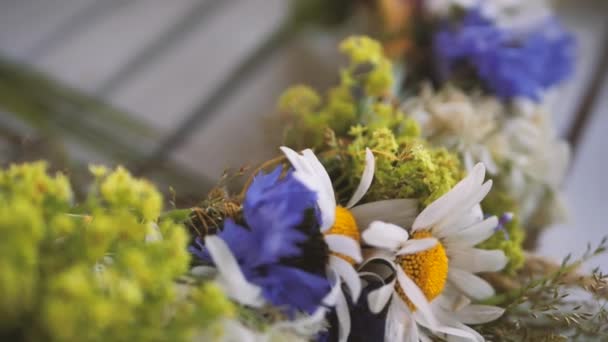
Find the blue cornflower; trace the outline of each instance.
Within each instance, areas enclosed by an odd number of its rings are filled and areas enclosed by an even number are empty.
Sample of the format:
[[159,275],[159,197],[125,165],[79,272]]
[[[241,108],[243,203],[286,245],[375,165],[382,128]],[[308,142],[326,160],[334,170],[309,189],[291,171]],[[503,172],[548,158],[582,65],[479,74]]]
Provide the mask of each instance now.
[[478,9],[470,9],[456,28],[445,22],[433,37],[433,47],[439,75],[444,80],[450,78],[457,69],[465,65],[473,69],[488,89],[502,99],[521,97],[538,100],[544,90],[553,86],[570,76],[573,70],[575,42],[573,36],[566,31],[556,18],[552,17],[547,19],[532,30],[524,33],[500,28],[483,16]]
[[[243,205],[244,226],[231,219],[226,219],[222,230],[214,237],[207,237],[204,244],[199,238],[196,242],[198,246],[191,246],[190,251],[204,261],[215,264],[222,274],[222,268],[230,267],[230,263],[212,252],[218,237],[225,243],[240,270],[230,269],[237,275],[223,274],[224,278],[234,276],[233,280],[239,280],[238,275],[242,273],[247,282],[255,286],[250,292],[255,294],[255,289],[259,290],[259,295],[272,305],[283,309],[285,313],[291,317],[296,313],[302,311],[311,314],[319,307],[331,288],[325,274],[324,266],[326,261],[322,258],[318,261],[319,267],[297,267],[299,261],[307,259],[307,245],[312,240],[323,243],[315,213],[316,194],[303,185],[292,176],[291,171],[281,179],[282,168],[278,167],[269,174],[258,173],[245,194]],[[233,297],[237,297],[246,291],[238,286],[227,284],[228,291],[233,286]],[[327,246],[321,245],[321,256],[327,257]],[[259,301],[246,299],[245,304],[255,305]],[[214,246],[209,246],[209,238],[214,242]]]

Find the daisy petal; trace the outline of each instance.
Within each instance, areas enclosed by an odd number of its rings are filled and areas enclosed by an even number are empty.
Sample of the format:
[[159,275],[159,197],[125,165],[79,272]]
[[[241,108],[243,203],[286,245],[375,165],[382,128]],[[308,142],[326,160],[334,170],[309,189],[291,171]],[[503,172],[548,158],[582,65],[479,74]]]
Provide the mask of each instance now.
[[465,229],[459,232],[446,236],[444,242],[448,245],[453,245],[463,247],[472,247],[486,240],[495,233],[495,229],[498,225],[498,220],[496,216],[492,216]]
[[419,337],[419,341],[422,342],[432,342],[434,341],[425,334],[426,333],[420,332]]
[[303,158],[295,151],[287,147],[283,146],[279,147],[289,161],[294,169],[299,172],[312,175],[313,171],[308,164],[304,162]]
[[403,341],[406,342],[418,342],[422,339],[422,334],[419,334],[418,328],[416,322],[414,318],[410,316],[411,317],[407,317],[406,321],[406,325],[405,334]]
[[491,189],[494,182],[490,179],[484,183],[480,187],[476,187],[474,192],[470,194],[470,196],[466,202],[462,203],[462,207],[461,207],[463,211],[468,211],[472,208],[480,203],[487,195]]
[[358,242],[351,238],[343,235],[335,234],[329,234],[324,236],[324,239],[328,246],[330,251],[342,254],[354,259],[356,263],[360,263],[362,260],[361,250]]
[[484,280],[468,271],[462,270],[455,267],[450,267],[448,271],[448,280],[459,290],[469,297],[477,300],[481,300],[489,297],[495,294],[494,290],[490,284]]
[[475,190],[477,184],[481,184],[485,175],[485,169],[483,164],[477,164],[471,171],[468,176],[455,185],[451,190],[425,208],[418,216],[414,222],[412,228],[414,231],[422,229],[428,229],[443,219],[457,206],[470,197],[471,192]]
[[248,282],[242,272],[236,260],[225,242],[220,238],[216,236],[207,236],[205,239],[205,244],[213,260],[217,267],[219,274],[219,281],[224,285],[227,295],[231,297],[242,304],[254,307],[259,307],[264,304],[261,295],[261,289],[257,286]]
[[401,267],[397,267],[397,276],[398,282],[402,290],[407,296],[409,300],[413,303],[417,310],[416,311],[420,313],[431,326],[432,327],[437,326],[438,323],[431,309],[431,307],[427,299],[423,293],[420,289],[405,273]]
[[322,165],[311,150],[307,150],[303,151],[304,155],[301,155],[289,148],[283,146],[280,148],[290,162],[295,170],[294,177],[311,190],[317,193],[317,202],[321,215],[321,232],[325,231],[333,225],[335,221],[335,210],[336,206],[335,197],[332,184],[326,171]]
[[505,310],[502,308],[496,306],[482,305],[469,305],[459,310],[452,313],[456,318],[459,321],[465,324],[482,324],[493,321],[501,317]]
[[447,341],[454,342],[465,342],[474,341],[481,342],[485,341],[480,335],[464,325],[459,325],[459,328],[442,325],[437,328],[437,331],[448,335]]
[[[467,327],[448,315],[440,309],[436,309],[434,312],[441,323],[433,327],[429,323],[418,311],[414,312],[413,315],[417,323],[425,327],[435,334],[439,333],[447,335],[447,341],[460,341],[464,342],[475,341],[484,341],[477,339],[478,334],[469,332],[473,330]],[[445,335],[440,337],[445,338]]]
[[444,290],[441,295],[434,300],[433,303],[448,311],[456,311],[461,309],[466,306],[471,304],[471,300],[460,291],[448,282],[445,286]]
[[358,299],[361,292],[361,281],[357,273],[351,264],[347,262],[343,259],[336,256],[330,255],[329,260],[329,267],[335,271],[349,288],[351,297],[353,302],[357,302]]
[[329,282],[331,285],[331,289],[328,294],[324,297],[322,301],[323,305],[330,307],[334,307],[336,304],[338,295],[338,292],[341,292],[341,282],[339,276],[333,269],[329,269],[327,275]]
[[450,261],[450,266],[455,266],[459,268],[473,273],[484,272],[496,272],[502,270],[508,262],[507,258],[502,250],[486,250],[474,248],[460,249],[451,248],[453,249],[448,249],[448,254]]
[[[310,336],[314,335],[323,328],[325,321],[325,317],[327,313],[327,308],[321,306],[311,315],[303,315],[293,320],[286,320],[278,322],[272,325],[271,329],[276,331],[283,330],[290,330],[304,336]],[[237,341],[242,341],[240,340],[234,340]]]
[[371,312],[377,314],[382,311],[390,299],[394,291],[395,280],[387,284],[382,286],[374,290],[369,292],[367,299],[369,308]]
[[434,238],[425,238],[421,239],[413,239],[409,240],[403,244],[403,247],[398,250],[396,254],[398,255],[411,254],[417,253],[431,248],[437,244],[438,240]]
[[379,221],[375,221],[370,224],[369,228],[362,233],[362,239],[368,244],[375,247],[387,249],[392,251],[397,249],[406,242],[408,241],[409,235],[406,230],[396,225]]
[[413,199],[391,199],[367,203],[353,207],[351,211],[356,220],[357,224],[361,230],[366,230],[373,221],[381,220],[381,221],[394,224],[403,227],[411,227],[412,224],[418,213],[418,201]]
[[338,319],[339,327],[339,342],[346,342],[350,334],[351,328],[351,323],[349,309],[347,302],[342,291],[339,291],[335,308],[336,310],[336,314]]
[[311,149],[306,149],[302,151],[302,156],[306,159],[317,175],[322,183],[326,191],[333,194],[333,186],[330,178],[325,168],[319,160]]
[[319,205],[323,218],[320,230],[323,232],[331,228],[335,222],[335,211],[336,205],[335,196],[331,180],[325,168],[310,149],[302,151],[304,157],[313,169],[317,178],[321,183],[323,191],[323,198],[319,197]]
[[406,311],[402,310],[403,309],[397,306],[397,301],[392,301],[389,307],[386,319],[385,326],[385,336],[384,341],[403,341],[405,336],[405,323],[409,318]]
[[492,180],[489,180],[476,189],[465,198],[448,214],[436,224],[434,231],[437,236],[442,237],[452,235],[465,229],[472,224],[476,222],[476,212],[478,212],[477,208],[482,199],[488,194],[492,186]]
[[484,146],[481,150],[480,153],[480,158],[481,162],[483,162],[489,174],[494,175],[497,173],[498,167],[494,161],[494,160],[488,148]]
[[479,333],[467,326],[458,321],[454,315],[450,312],[439,309],[436,313],[438,317],[443,324],[443,326],[439,327],[438,331],[449,335],[447,339],[450,341],[461,342],[459,341],[466,342],[474,341],[479,342],[484,342],[485,340]]
[[365,194],[369,188],[372,182],[374,174],[375,168],[375,160],[373,154],[369,148],[366,148],[365,152],[366,154],[365,167],[361,177],[361,180],[357,188],[348,202],[345,208],[350,208],[354,206]]

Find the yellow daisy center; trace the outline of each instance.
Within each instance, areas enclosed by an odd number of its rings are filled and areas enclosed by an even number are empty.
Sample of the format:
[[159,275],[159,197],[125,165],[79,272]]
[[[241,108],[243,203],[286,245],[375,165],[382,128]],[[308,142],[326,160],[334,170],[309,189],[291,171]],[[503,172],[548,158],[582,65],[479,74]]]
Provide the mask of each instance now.
[[[353,215],[349,210],[341,206],[336,206],[335,220],[334,225],[328,230],[324,233],[327,235],[331,234],[335,234],[347,236],[351,238],[360,243],[361,238],[360,233]],[[351,258],[345,255],[338,253],[330,253],[341,258],[354,265],[355,261]]]
[[[448,271],[448,259],[444,247],[438,242],[435,246],[426,250],[413,254],[398,256],[396,261],[402,268],[407,275],[415,282],[425,295],[429,302],[438,296],[443,291],[447,277]],[[403,292],[398,282],[395,286],[397,291],[400,296],[407,304],[411,310],[415,310],[415,306]],[[420,239],[432,237],[431,231],[417,231],[412,234],[411,239]]]

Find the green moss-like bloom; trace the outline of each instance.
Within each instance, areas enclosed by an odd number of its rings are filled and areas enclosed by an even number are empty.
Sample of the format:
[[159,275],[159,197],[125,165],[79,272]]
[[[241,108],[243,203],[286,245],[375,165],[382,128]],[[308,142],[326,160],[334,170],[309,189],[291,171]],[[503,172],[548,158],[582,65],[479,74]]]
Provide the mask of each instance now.
[[504,228],[507,232],[498,231],[492,236],[477,247],[490,250],[495,249],[503,250],[509,261],[503,272],[511,273],[521,268],[525,262],[525,258],[523,248],[523,244],[525,237],[525,231],[520,222],[519,217],[517,203],[504,191],[495,186],[482,202],[482,208],[485,214],[500,216],[508,212],[512,213],[513,217],[511,221],[505,224]]
[[12,166],[0,172],[0,289],[0,336],[12,340],[89,341],[148,340],[165,340],[188,341],[207,324],[231,314],[233,310],[224,295],[212,287],[194,288],[191,296],[183,296],[175,280],[187,272],[190,259],[187,250],[188,236],[183,226],[168,220],[157,220],[162,206],[162,196],[149,182],[133,178],[123,167],[112,172],[102,167],[91,168],[97,180],[87,200],[78,206],[73,203],[71,187],[67,178],[60,174],[52,176],[48,174],[44,162]]
[[424,142],[413,138],[399,143],[390,129],[382,128],[371,130],[361,126],[356,126],[351,129],[351,133],[354,139],[348,147],[348,151],[352,157],[352,171],[348,172],[352,176],[351,184],[358,184],[364,163],[364,150],[367,146],[373,151],[376,159],[376,168],[374,181],[365,198],[370,201],[398,198],[414,198],[420,200],[421,206],[426,206],[452,188],[462,177],[462,171],[457,157],[442,148],[437,149],[425,146]]

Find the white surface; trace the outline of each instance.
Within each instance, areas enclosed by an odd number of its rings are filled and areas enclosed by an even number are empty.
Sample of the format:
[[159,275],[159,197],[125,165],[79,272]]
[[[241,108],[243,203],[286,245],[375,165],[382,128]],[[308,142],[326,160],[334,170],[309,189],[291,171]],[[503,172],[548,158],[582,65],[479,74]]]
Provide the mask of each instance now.
[[[297,84],[305,84],[321,89],[337,82],[337,67],[338,53],[335,47],[340,40],[335,37],[323,37],[310,36],[298,39],[279,51],[263,64],[249,80],[240,86],[228,103],[208,122],[202,125],[184,145],[178,149],[174,155],[177,161],[193,170],[201,171],[211,179],[217,179],[226,167],[238,168],[244,165],[253,165],[279,155],[278,147],[282,137],[282,131],[276,129],[268,121],[274,118],[276,103],[280,95],[287,87]],[[209,164],[209,160],[215,161]]]
[[[584,251],[588,242],[595,246],[599,243],[602,237],[608,235],[608,149],[608,137],[606,133],[608,126],[608,84],[605,84],[598,98],[600,99],[594,109],[593,117],[589,122],[571,171],[566,180],[565,195],[570,211],[569,222],[559,225],[547,230],[540,240],[540,252],[545,255],[553,257],[558,260],[571,253]],[[592,260],[586,265],[587,270],[600,265],[604,271],[608,271],[608,253]]]
[[71,86],[85,91],[92,92],[102,83],[118,71],[134,55],[143,49],[183,16],[201,0],[181,0],[177,1],[155,0],[124,0],[125,4],[120,5],[111,16],[106,16],[83,29],[78,35],[58,45],[36,64],[41,69],[53,75]]
[[74,15],[89,6],[97,0],[4,0],[0,5],[0,50],[4,54],[16,57],[24,57],[26,53],[38,44],[39,44]]
[[170,132],[180,123],[184,116],[209,94],[217,83],[224,79],[231,70],[256,46],[279,25],[285,13],[287,2],[280,0],[240,0],[233,3],[188,34],[168,53],[149,65],[149,70],[117,89],[111,99],[114,103],[139,117],[150,120],[154,125],[166,132]]

